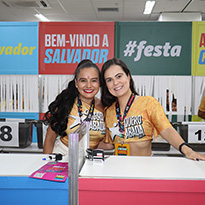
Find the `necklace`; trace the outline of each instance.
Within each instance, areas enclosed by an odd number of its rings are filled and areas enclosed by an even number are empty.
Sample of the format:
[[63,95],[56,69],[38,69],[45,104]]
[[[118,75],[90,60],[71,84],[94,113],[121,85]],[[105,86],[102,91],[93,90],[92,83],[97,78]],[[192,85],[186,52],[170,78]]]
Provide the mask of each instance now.
[[124,121],[125,118],[135,98],[135,96],[133,92],[130,96],[130,97],[125,108],[125,110],[122,118],[121,114],[120,109],[119,103],[117,98],[116,103],[116,112],[119,128],[120,133],[121,131],[120,137],[122,137],[123,138],[125,134]]
[[[94,97],[90,106],[89,112],[88,113],[88,117],[87,115],[86,119],[83,120],[85,121],[90,121],[92,117],[94,110],[95,106],[95,102]],[[79,96],[78,97],[78,103],[77,101],[78,113],[82,124],[82,117],[81,119],[82,115],[82,102]]]

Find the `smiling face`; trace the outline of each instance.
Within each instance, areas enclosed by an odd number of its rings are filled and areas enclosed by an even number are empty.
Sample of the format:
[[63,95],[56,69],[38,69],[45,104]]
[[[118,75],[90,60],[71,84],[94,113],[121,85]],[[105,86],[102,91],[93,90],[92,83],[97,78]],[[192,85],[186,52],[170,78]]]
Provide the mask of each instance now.
[[128,77],[125,72],[123,70],[119,65],[111,65],[105,72],[104,76],[107,87],[110,93],[114,96],[119,98],[120,97],[130,95],[131,92],[130,87],[130,78],[129,74]]
[[87,68],[84,68],[80,71],[76,80],[75,79],[75,84],[79,92],[80,99],[86,102],[90,102],[98,92],[99,90],[100,85],[99,80],[99,76],[98,72],[95,68],[91,67]]

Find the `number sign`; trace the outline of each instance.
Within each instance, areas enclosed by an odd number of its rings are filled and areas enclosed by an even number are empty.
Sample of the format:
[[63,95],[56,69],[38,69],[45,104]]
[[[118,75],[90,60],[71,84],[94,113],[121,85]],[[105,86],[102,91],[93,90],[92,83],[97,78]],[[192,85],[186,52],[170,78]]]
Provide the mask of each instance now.
[[17,122],[0,122],[0,146],[7,147],[19,147],[19,123]]
[[205,143],[205,124],[189,124],[188,127],[188,143]]

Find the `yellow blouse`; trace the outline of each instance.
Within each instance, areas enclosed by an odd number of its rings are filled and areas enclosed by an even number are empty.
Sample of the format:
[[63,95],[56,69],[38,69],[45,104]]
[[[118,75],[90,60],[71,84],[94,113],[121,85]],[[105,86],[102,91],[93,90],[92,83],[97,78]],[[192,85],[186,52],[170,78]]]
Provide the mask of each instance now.
[[[133,102],[130,108],[124,121],[125,132],[125,136],[123,137],[123,142],[133,142],[151,140],[153,139],[153,134],[156,138],[161,131],[171,126],[170,122],[167,118],[161,105],[156,99],[150,96],[142,96]],[[120,135],[119,127],[116,114],[115,102],[113,105],[106,110],[105,118],[106,130],[106,135],[105,142],[114,143],[121,143],[122,139]]]
[[[104,138],[105,134],[105,128],[104,117],[103,113],[98,110],[95,107],[93,114],[93,115],[89,124],[90,148],[95,149],[101,140]],[[80,118],[78,113],[77,100],[78,99],[76,99],[68,119],[67,130],[66,129],[67,136],[63,137],[61,137],[61,141],[65,144],[68,144],[68,137],[69,133],[72,133],[79,127],[80,123]],[[86,118],[88,114],[90,107],[91,106],[84,102],[82,102],[82,120]]]

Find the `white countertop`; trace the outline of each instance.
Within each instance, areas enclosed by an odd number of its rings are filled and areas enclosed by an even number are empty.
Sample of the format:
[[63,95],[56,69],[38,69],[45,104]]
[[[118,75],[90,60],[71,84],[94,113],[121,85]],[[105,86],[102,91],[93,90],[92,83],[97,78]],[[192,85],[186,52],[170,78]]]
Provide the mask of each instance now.
[[98,163],[88,160],[87,159],[80,173],[80,177],[105,178],[125,178],[146,179],[175,179],[198,180],[205,180],[205,161],[195,161],[187,159],[183,157],[137,157],[131,156],[127,157],[123,156],[111,156],[102,163]]
[[49,155],[39,154],[0,154],[0,176],[29,176],[35,171],[45,164],[49,162],[42,159]]
[[[199,180],[205,180],[205,161],[195,161],[187,159],[183,157],[159,157],[155,156],[151,157],[136,157],[132,156],[128,157],[120,156],[111,156],[101,163],[94,162],[87,159],[80,173],[80,177],[99,178],[124,178],[147,179],[176,179]],[[28,176],[35,171],[48,162],[42,159],[49,155],[39,154],[0,154],[0,176]]]

